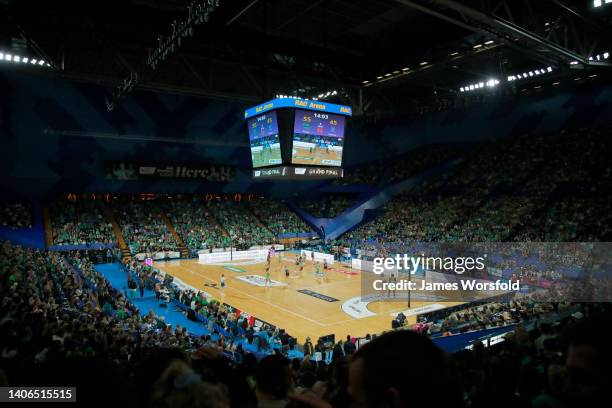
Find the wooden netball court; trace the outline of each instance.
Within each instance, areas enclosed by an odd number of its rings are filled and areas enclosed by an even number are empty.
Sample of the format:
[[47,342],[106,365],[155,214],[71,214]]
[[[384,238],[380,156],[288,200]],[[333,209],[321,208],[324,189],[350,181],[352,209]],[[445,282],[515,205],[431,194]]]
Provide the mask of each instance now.
[[[315,341],[320,336],[335,334],[337,339],[345,339],[347,334],[359,337],[364,336],[368,333],[379,333],[391,328],[392,314],[408,310],[407,304],[403,301],[372,302],[368,304],[368,310],[376,314],[369,317],[355,318],[343,311],[342,306],[345,301],[361,295],[360,272],[337,264],[323,278],[315,276],[313,262],[307,262],[301,275],[292,255],[285,255],[283,259],[277,256],[273,259],[271,269],[271,279],[284,286],[262,287],[240,280],[239,276],[263,280],[265,275],[265,262],[250,261],[239,261],[210,265],[201,264],[196,260],[185,260],[155,263],[156,267],[174,276],[190,286],[209,293],[212,297],[276,326],[285,329],[301,343],[309,336]],[[339,300],[331,302],[297,291],[307,290]],[[412,301],[411,308],[417,308],[434,302]],[[221,274],[225,274],[226,286],[223,290],[219,288]],[[291,276],[286,279],[284,270],[285,266],[289,267]],[[408,316],[408,323],[415,323],[415,316]],[[446,307],[457,303],[445,303]],[[217,287],[205,286],[215,283]]]

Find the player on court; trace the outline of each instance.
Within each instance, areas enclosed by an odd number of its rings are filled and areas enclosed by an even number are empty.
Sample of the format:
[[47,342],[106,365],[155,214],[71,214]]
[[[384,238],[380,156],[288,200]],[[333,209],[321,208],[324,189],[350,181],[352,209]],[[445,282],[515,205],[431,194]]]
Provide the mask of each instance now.
[[265,271],[265,278],[264,287],[270,287],[272,286],[272,282],[270,274],[270,268],[269,264],[268,264]]
[[223,273],[220,278],[220,290],[223,291],[225,287],[225,277]]
[[392,292],[394,298],[396,295],[396,290],[397,278],[396,278],[394,273],[391,273],[390,277],[388,278],[388,282],[389,284],[393,284],[393,289],[391,290],[390,287],[392,285],[388,285],[387,288],[387,297],[390,297],[391,292]]
[[315,264],[315,276],[317,277],[324,278],[325,276],[325,274],[321,269],[320,265],[317,261]]

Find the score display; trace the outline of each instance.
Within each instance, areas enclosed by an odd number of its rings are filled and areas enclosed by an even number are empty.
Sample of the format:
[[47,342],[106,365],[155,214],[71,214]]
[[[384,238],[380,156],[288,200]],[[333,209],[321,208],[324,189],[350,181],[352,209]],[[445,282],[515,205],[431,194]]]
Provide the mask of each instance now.
[[279,134],[277,115],[276,111],[271,111],[251,118],[247,121],[249,132],[249,137],[252,161],[254,168],[281,164],[282,162]]
[[345,117],[340,115],[298,109],[295,110],[293,140],[292,150],[291,163],[298,164],[332,166],[341,166],[344,141]]

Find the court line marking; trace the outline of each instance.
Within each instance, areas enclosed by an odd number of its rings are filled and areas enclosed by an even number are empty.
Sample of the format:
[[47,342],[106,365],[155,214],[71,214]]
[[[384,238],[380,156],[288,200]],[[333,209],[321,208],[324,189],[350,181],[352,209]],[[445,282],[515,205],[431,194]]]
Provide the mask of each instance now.
[[[261,303],[263,303],[287,313],[289,313],[318,325],[325,328],[325,325],[313,319],[307,317],[300,314],[284,308],[280,306],[254,296],[237,288],[233,287],[227,287],[226,289],[230,289],[238,292]],[[195,275],[203,278],[211,282],[216,283],[216,281],[198,272],[184,266],[180,265],[177,267],[188,270],[191,273]]]

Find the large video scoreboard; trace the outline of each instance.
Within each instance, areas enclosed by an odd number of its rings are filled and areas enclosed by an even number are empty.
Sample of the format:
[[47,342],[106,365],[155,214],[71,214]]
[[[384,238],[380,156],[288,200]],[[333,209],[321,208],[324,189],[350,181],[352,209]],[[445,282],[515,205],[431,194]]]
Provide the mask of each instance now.
[[252,162],[254,170],[253,175],[255,179],[267,178],[288,179],[317,178],[333,178],[342,177],[343,173],[341,168],[345,141],[346,118],[352,116],[352,109],[347,106],[295,98],[278,98],[245,110],[245,117],[248,128]]

